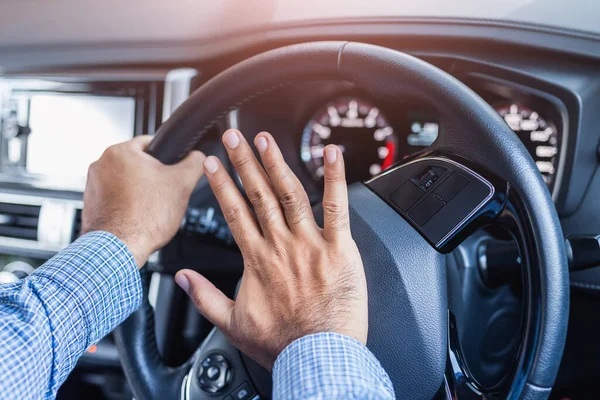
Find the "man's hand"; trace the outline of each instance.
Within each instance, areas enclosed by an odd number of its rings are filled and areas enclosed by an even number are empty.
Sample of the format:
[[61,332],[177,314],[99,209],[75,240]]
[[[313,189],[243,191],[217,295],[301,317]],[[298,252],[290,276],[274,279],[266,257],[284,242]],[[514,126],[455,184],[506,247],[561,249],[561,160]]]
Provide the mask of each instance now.
[[190,270],[179,271],[175,280],[190,295],[200,312],[224,333],[236,347],[270,370],[280,352],[295,339],[317,332],[335,332],[349,336],[366,344],[368,325],[367,292],[365,275],[360,255],[350,233],[347,192],[342,154],[338,147],[331,145],[324,149],[324,229],[319,228],[315,221],[308,198],[300,182],[285,162],[272,136],[263,132],[254,139],[267,173],[261,166],[241,133],[231,129],[223,137],[230,158],[240,176],[249,199],[254,208],[255,216],[224,167],[216,157],[208,157],[204,164],[208,179],[244,258],[245,267],[238,295],[235,302],[228,298],[204,277]]
[[89,169],[87,185],[84,196],[83,222],[82,233],[100,230],[112,233],[125,243],[134,256],[137,264],[141,268],[147,260],[150,254],[167,244],[176,233],[184,215],[191,193],[203,173],[203,163],[205,156],[197,151],[192,151],[181,163],[171,166],[164,165],[144,151],[152,138],[148,136],[140,136],[128,142],[116,145],[107,149],[98,161],[92,164]]

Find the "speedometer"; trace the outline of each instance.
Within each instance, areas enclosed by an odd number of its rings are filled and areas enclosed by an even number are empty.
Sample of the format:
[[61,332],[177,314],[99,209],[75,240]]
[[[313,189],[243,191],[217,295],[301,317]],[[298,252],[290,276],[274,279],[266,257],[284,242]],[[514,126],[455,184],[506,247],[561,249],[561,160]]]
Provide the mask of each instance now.
[[323,151],[325,146],[329,144],[335,144],[339,146],[345,157],[347,179],[349,183],[368,179],[376,175],[393,164],[396,158],[397,136],[393,128],[388,122],[379,108],[364,100],[354,97],[343,97],[329,103],[315,113],[303,131],[301,146],[301,157],[314,179],[318,181],[322,179],[324,174],[323,159]]
[[537,112],[525,106],[517,104],[511,104],[509,105],[502,105],[495,108],[498,113],[506,122],[509,126],[519,137],[533,158],[544,179],[549,186],[553,184],[556,172],[558,161],[559,144],[558,135],[556,127]]

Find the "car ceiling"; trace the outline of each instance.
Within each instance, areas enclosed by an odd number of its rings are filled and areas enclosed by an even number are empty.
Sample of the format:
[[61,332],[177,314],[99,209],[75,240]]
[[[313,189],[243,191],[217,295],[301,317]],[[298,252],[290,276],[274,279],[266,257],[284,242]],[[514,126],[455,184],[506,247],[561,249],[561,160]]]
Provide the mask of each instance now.
[[382,17],[431,17],[446,18],[489,19],[550,25],[587,31],[597,31],[597,17],[600,5],[593,2],[582,0],[566,3],[562,0],[479,0],[474,8],[472,0],[446,0],[396,1],[384,0],[356,1],[332,0],[322,1],[290,0],[221,0],[212,2],[192,0],[108,0],[93,2],[74,0],[5,0],[0,3],[0,51],[3,47],[77,44],[139,42],[163,42],[187,40],[207,40],[211,38],[243,31],[302,21]]

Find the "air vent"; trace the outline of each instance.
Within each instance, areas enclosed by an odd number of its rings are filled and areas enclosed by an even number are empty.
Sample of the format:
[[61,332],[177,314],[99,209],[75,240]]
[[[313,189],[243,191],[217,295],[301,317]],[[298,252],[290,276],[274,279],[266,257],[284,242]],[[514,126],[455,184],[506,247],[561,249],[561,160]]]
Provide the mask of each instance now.
[[75,241],[81,234],[82,226],[82,210],[80,209],[76,209],[74,219],[72,238],[71,241]]
[[41,207],[33,205],[25,205],[0,202],[0,237],[5,237],[37,241],[39,215]]

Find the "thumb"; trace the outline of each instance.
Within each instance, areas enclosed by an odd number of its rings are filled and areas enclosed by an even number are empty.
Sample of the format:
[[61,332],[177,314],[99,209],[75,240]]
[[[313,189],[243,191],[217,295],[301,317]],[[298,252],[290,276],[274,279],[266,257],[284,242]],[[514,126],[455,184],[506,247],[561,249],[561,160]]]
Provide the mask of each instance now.
[[170,166],[176,176],[176,179],[181,180],[186,187],[191,187],[193,188],[204,174],[204,168],[203,163],[206,158],[205,154],[197,150],[192,150],[185,158],[178,163]]
[[227,333],[235,302],[227,297],[223,292],[214,286],[211,282],[201,275],[191,270],[181,270],[175,275],[175,280],[180,287],[186,292],[193,302],[200,313],[218,328]]

